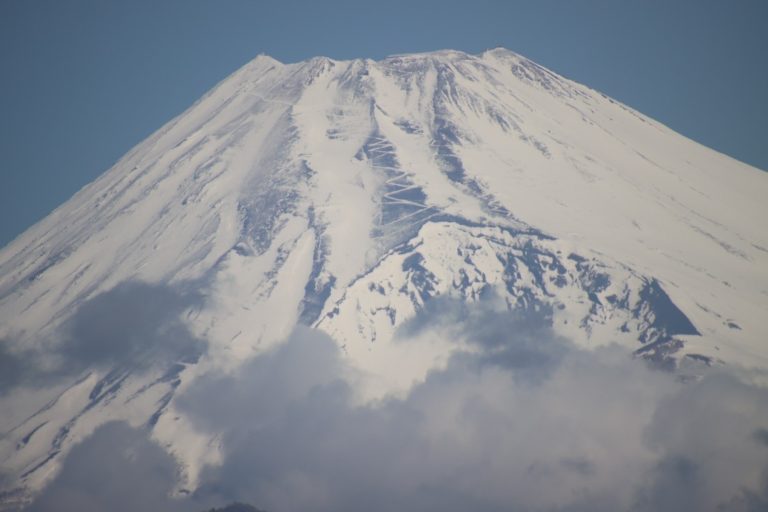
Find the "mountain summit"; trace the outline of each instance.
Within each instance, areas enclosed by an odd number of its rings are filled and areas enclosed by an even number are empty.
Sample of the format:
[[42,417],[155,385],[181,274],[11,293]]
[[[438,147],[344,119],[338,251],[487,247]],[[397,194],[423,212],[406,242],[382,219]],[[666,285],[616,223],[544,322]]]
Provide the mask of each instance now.
[[[536,315],[560,335],[588,348],[618,343],[666,368],[682,371],[698,363],[768,367],[766,304],[768,300],[768,174],[702,146],[626,106],[503,48],[476,55],[453,51],[394,56],[381,60],[336,61],[323,56],[289,65],[261,55],[231,75],[184,112],[132,150],[103,175],[0,251],[0,354],[8,360],[39,361],[40,371],[19,377],[0,392],[0,459],[17,493],[40,490],[72,446],[110,419],[145,426],[183,464],[182,488],[195,489],[202,466],[218,461],[216,443],[190,426],[175,399],[195,379],[236,369],[243,361],[278,344],[301,324],[322,330],[337,342],[351,366],[369,377],[358,390],[362,403],[402,392],[448,359],[454,347],[440,342],[398,343],[401,330],[438,299],[472,304],[490,296],[511,314]],[[122,356],[100,355],[101,344],[120,343]],[[109,319],[116,308],[130,319],[116,324]],[[167,336],[179,341],[172,348],[158,348]]]

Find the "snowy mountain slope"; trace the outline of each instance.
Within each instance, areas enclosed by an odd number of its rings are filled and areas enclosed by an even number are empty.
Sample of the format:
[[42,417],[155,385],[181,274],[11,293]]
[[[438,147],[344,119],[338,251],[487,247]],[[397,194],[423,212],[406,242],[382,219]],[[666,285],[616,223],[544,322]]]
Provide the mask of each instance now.
[[0,251],[0,337],[11,352],[56,347],[71,318],[99,295],[128,280],[160,283],[199,294],[178,316],[191,333],[209,346],[203,357],[137,368],[89,368],[43,388],[17,388],[0,397],[0,461],[19,489],[39,490],[71,446],[109,418],[147,426],[185,466],[183,486],[194,487],[201,465],[218,461],[216,442],[194,431],[174,407],[173,397],[201,374],[235,369],[244,359],[284,339],[298,321],[332,334],[356,367],[371,377],[360,389],[361,401],[404,389],[448,356],[453,347],[396,344],[397,328],[438,295],[472,301],[487,293],[497,293],[511,309],[547,311],[557,332],[588,347],[617,341],[668,365],[690,356],[749,366],[768,367],[768,330],[763,319],[768,301],[768,231],[760,220],[768,217],[768,175],[697,144],[601,94],[559,76],[508,50],[495,49],[476,56],[450,51],[341,62],[320,57],[288,66],[262,55],[239,70],[42,221]]
[[[327,306],[327,313],[318,321],[318,326],[332,335],[344,348],[346,353],[369,374],[376,376],[381,387],[375,396],[394,389],[407,390],[412,383],[424,377],[423,371],[446,359],[452,348],[447,345],[436,346],[427,351],[413,344],[391,343],[399,327],[426,307],[435,296],[475,302],[490,292],[499,295],[510,310],[548,316],[557,332],[587,347],[619,341],[631,346],[641,340],[645,345],[637,350],[661,362],[683,345],[677,335],[696,335],[700,334],[684,314],[672,304],[657,281],[638,274],[620,264],[609,265],[571,253],[564,253],[558,242],[536,233],[516,231],[494,226],[468,225],[459,221],[445,219],[425,224],[416,236],[384,258],[377,266],[351,284],[338,302]],[[414,358],[414,348],[422,352]],[[379,347],[380,337],[386,342]]]

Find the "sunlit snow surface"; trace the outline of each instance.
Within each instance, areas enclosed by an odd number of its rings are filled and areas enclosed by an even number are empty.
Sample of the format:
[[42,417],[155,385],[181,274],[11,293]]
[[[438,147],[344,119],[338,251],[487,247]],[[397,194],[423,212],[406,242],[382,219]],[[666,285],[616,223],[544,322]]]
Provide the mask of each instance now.
[[261,55],[228,78],[189,109],[130,152],[110,170],[0,252],[0,337],[11,352],[56,346],[58,333],[85,302],[127,281],[162,283],[198,297],[184,306],[182,319],[190,335],[209,344],[205,356],[138,371],[96,367],[42,388],[26,388],[0,396],[0,462],[18,484],[34,491],[51,478],[69,448],[110,418],[152,427],[152,435],[184,464],[181,487],[194,488],[201,466],[218,461],[217,442],[193,430],[174,406],[173,395],[205,372],[234,370],[243,360],[285,339],[297,323],[318,327],[336,339],[352,366],[361,372],[360,402],[403,392],[445,361],[453,347],[435,342],[393,344],[398,328],[438,295],[474,302],[487,293],[496,293],[509,309],[534,310],[550,318],[556,332],[588,348],[618,342],[668,368],[687,359],[768,368],[766,308],[768,301],[768,174],[701,146],[595,91],[565,79],[512,52],[498,48],[476,56],[450,51],[390,57],[381,61],[316,59],[287,65]]

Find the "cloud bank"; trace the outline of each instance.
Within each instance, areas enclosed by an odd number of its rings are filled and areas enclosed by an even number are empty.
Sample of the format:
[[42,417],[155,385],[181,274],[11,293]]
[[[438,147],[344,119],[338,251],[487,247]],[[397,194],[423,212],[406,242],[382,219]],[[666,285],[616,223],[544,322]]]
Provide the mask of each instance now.
[[[31,510],[52,510],[47,503],[72,503],[70,510],[156,510],[203,510],[211,504],[245,501],[267,511],[389,511],[393,510],[488,511],[725,511],[754,512],[768,509],[768,391],[754,376],[733,368],[710,369],[701,379],[682,383],[671,373],[654,370],[616,346],[585,351],[552,332],[547,310],[518,317],[489,300],[472,307],[449,301],[436,302],[403,329],[398,344],[423,336],[441,336],[467,348],[455,352],[444,369],[435,370],[405,396],[362,405],[356,399],[356,381],[333,340],[319,331],[299,327],[283,344],[243,364],[234,374],[202,376],[175,402],[197,429],[219,437],[224,463],[205,469],[200,487],[191,498],[168,498],[176,476],[171,460],[141,432],[122,426],[105,427],[71,453],[57,479],[39,498]],[[109,479],[90,477],[105,468],[117,468]]]

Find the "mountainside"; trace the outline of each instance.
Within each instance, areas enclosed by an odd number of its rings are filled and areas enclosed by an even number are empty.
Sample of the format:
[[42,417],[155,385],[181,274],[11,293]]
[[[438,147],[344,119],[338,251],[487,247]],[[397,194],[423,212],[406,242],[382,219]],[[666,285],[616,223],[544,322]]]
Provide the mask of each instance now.
[[[476,56],[453,51],[396,56],[381,60],[334,61],[323,57],[289,65],[262,55],[244,66],[47,217],[0,251],[0,339],[8,358],[43,352],[44,385],[14,385],[0,396],[0,459],[11,501],[43,487],[71,446],[106,421],[118,419],[145,426],[183,465],[180,489],[195,489],[202,466],[218,462],[217,441],[191,428],[173,398],[199,376],[236,369],[241,362],[285,339],[297,323],[325,330],[343,349],[352,366],[371,377],[358,390],[362,402],[402,392],[447,360],[453,347],[438,342],[397,344],[398,331],[437,297],[472,302],[492,293],[512,311],[541,314],[557,333],[587,348],[618,342],[665,367],[685,371],[686,365],[719,364],[768,368],[766,309],[768,290],[768,174],[699,145],[602,94],[564,78],[506,49],[493,49]],[[80,339],[119,338],[120,332],[78,330],[84,315],[105,318],[99,305],[107,299],[123,308],[135,322],[154,322],[188,342],[175,351],[120,365],[108,358],[68,364]],[[141,287],[167,287],[167,300],[149,304]],[[170,310],[171,321],[151,314]]]

